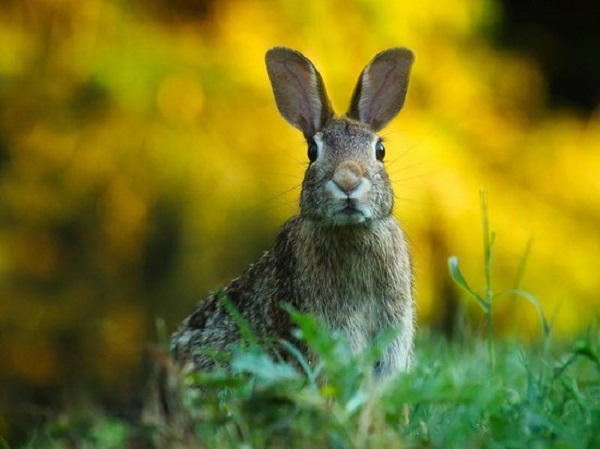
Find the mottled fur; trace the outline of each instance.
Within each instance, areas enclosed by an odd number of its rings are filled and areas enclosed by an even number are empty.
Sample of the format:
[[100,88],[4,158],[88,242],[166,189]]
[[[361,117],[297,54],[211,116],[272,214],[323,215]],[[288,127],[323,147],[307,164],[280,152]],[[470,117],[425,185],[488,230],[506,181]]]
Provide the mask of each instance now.
[[[258,337],[291,339],[292,322],[280,305],[287,302],[300,311],[311,314],[328,327],[343,332],[353,351],[362,351],[383,329],[396,328],[398,335],[385,351],[375,369],[382,377],[407,369],[410,363],[414,333],[414,312],[410,260],[405,236],[396,219],[392,215],[393,191],[383,164],[375,155],[380,139],[375,133],[397,114],[404,102],[412,54],[406,49],[392,49],[377,55],[361,74],[348,115],[344,117],[334,117],[320,74],[305,57],[292,50],[276,48],[267,52],[267,66],[280,112],[292,124],[303,132],[309,144],[318,146],[318,157],[307,168],[300,198],[300,214],[290,219],[283,227],[272,249],[222,290]],[[226,350],[241,339],[239,326],[217,294],[212,294],[186,318],[172,337],[172,352],[180,364],[190,364],[196,369],[212,368],[215,364],[205,349]]]

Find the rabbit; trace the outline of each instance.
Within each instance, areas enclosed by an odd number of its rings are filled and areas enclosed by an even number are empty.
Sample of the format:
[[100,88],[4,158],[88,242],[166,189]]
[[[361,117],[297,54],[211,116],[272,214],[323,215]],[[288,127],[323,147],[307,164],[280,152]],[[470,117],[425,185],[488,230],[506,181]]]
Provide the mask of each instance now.
[[392,48],[377,54],[360,75],[346,116],[335,116],[321,76],[312,63],[298,51],[282,47],[275,47],[267,51],[265,61],[277,108],[285,120],[302,132],[307,143],[308,162],[299,199],[300,212],[282,227],[271,250],[266,252],[240,276],[232,281],[219,293],[213,293],[186,318],[172,336],[171,349],[176,362],[193,370],[213,369],[216,363],[206,350],[226,351],[241,340],[239,324],[221,298],[224,294],[259,338],[292,340],[311,361],[313,357],[302,343],[292,337],[293,324],[282,304],[287,303],[301,312],[310,314],[330,330],[340,332],[346,337],[353,354],[361,351],[383,330],[393,328],[398,332],[373,368],[377,378],[385,378],[409,368],[411,363],[415,326],[411,262],[405,234],[392,214],[394,195],[383,161],[386,151],[377,133],[403,108],[414,55],[407,48]]

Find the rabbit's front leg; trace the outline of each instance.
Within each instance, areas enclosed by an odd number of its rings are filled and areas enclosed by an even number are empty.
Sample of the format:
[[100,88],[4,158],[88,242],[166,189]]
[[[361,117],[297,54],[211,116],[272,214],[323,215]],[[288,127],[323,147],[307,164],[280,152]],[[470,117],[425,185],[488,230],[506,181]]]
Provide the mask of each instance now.
[[398,373],[407,371],[410,367],[412,352],[412,343],[411,330],[402,330],[396,337],[385,349],[380,359],[375,365],[374,369],[376,378],[381,379],[386,379]]
[[[375,366],[375,379],[378,380],[390,379],[395,375],[399,373],[408,371],[410,367],[412,355],[412,328],[410,328],[407,333],[400,333],[386,349],[382,356]],[[403,425],[408,426],[410,421],[410,417],[408,404],[403,404]]]

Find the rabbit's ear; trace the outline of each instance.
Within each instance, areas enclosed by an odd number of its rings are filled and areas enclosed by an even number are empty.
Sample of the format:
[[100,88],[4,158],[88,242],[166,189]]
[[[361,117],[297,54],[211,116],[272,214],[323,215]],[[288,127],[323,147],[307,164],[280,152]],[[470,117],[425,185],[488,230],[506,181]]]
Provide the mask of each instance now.
[[408,85],[410,69],[414,59],[413,53],[405,48],[393,48],[377,54],[371,62],[365,67],[360,76],[352,98],[347,116],[367,124],[375,131],[382,129],[386,124],[398,114],[404,103]]
[[327,120],[334,114],[326,93],[322,78],[311,62],[299,52],[284,47],[276,47],[267,51],[265,58],[266,65],[278,109],[283,117],[292,125],[302,131],[306,139],[310,138],[321,129]]

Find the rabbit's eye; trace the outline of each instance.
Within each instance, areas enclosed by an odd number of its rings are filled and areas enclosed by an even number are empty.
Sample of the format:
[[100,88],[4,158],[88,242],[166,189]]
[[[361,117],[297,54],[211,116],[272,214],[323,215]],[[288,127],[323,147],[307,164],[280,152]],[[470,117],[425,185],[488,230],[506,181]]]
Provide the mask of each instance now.
[[316,142],[312,141],[309,143],[308,150],[308,156],[309,160],[311,163],[315,161],[317,159],[318,155],[318,148]]
[[376,158],[378,161],[382,161],[384,159],[385,155],[385,148],[382,142],[383,141],[378,141],[375,148],[375,154]]

